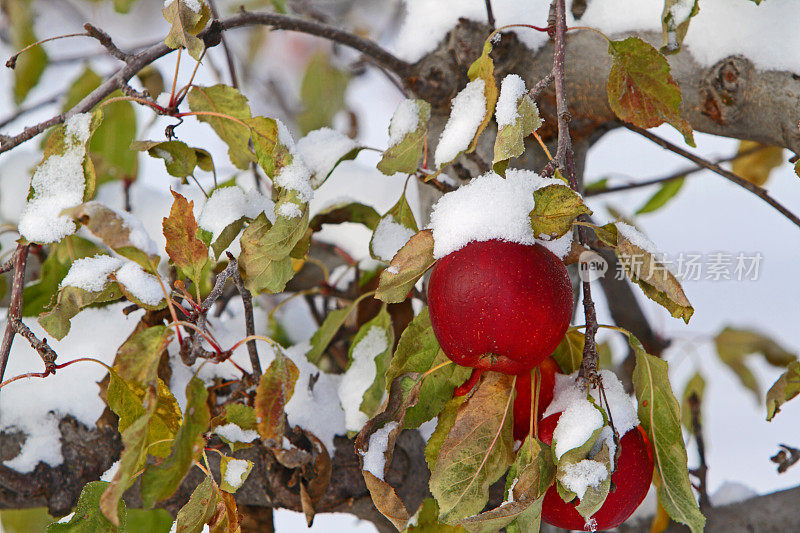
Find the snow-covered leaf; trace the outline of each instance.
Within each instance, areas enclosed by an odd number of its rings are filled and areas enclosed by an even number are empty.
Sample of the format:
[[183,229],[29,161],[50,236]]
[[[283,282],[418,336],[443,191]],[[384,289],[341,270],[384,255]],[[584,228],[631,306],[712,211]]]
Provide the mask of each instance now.
[[185,47],[193,58],[199,61],[205,47],[203,41],[197,36],[206,25],[211,15],[209,6],[201,0],[173,0],[165,5],[162,11],[164,17],[171,27],[169,33],[163,42],[172,49]]
[[281,443],[285,432],[285,406],[291,400],[299,374],[297,366],[281,352],[278,352],[274,360],[261,377],[256,393],[255,404],[255,415],[258,422],[257,428],[260,435],[264,440],[271,440],[277,443]]
[[768,391],[766,395],[767,415],[767,420],[771,421],[780,410],[781,406],[786,402],[793,399],[800,394],[800,362],[794,361],[789,365],[787,369],[772,386]]
[[533,193],[535,204],[529,215],[530,222],[534,233],[537,237],[546,236],[551,240],[561,237],[571,230],[574,222],[580,214],[592,214],[591,210],[585,205],[580,195],[567,186],[554,184],[536,189]]
[[[136,134],[136,116],[133,104],[129,101],[122,100],[108,104],[102,103],[102,120],[89,143],[88,150],[91,156],[97,176],[97,183],[101,184],[109,181],[126,179],[133,180],[137,177],[138,163],[138,154],[128,149]],[[72,108],[99,86],[104,80],[87,65],[69,88],[61,110],[65,112]],[[122,96],[122,91],[114,91],[105,100]]]
[[156,246],[146,231],[141,221],[125,211],[116,210],[92,200],[64,212],[73,218],[115,252],[135,262],[148,272],[154,273],[160,260]]
[[483,119],[478,128],[469,146],[467,152],[471,152],[475,150],[480,135],[488,125],[492,118],[498,98],[498,91],[494,75],[494,64],[490,55],[493,48],[491,39],[487,39],[485,43],[481,54],[469,68],[467,74],[471,82],[480,79],[484,81],[484,92],[486,109]]
[[514,75],[510,75],[503,79],[500,96],[498,100],[496,113],[498,125],[498,131],[494,146],[493,169],[499,173],[504,173],[509,159],[521,156],[524,152],[524,139],[541,126],[542,122],[536,105],[527,94],[525,84],[521,77]]
[[247,479],[254,465],[250,460],[237,459],[223,455],[220,459],[220,472],[221,478],[220,489],[229,493],[235,493]]
[[695,16],[699,11],[699,0],[664,0],[664,8],[662,14],[662,27],[663,45],[661,51],[667,53],[673,53],[679,50],[682,43],[688,30],[691,18]]
[[375,297],[387,303],[398,303],[404,301],[415,284],[434,263],[433,252],[434,243],[431,229],[425,229],[414,234],[398,251],[393,257],[389,266],[381,272],[378,288]]
[[440,448],[430,480],[430,490],[440,507],[440,519],[446,523],[452,523],[480,512],[488,500],[488,487],[501,476],[513,461],[512,413],[514,377],[494,372],[484,372],[475,391],[459,408],[453,424]]
[[356,334],[352,338],[348,355],[348,366],[339,386],[339,398],[345,412],[346,426],[349,431],[359,431],[365,422],[375,414],[380,406],[384,395],[385,377],[394,344],[394,331],[391,318],[384,304],[376,316],[361,326]]
[[649,438],[653,450],[656,473],[661,481],[658,491],[659,500],[673,520],[688,525],[693,533],[702,532],[706,520],[701,513],[693,493],[688,475],[687,456],[681,429],[679,405],[672,391],[668,377],[668,366],[666,362],[646,353],[638,339],[630,334],[629,343],[636,356],[636,364],[633,375],[633,382],[638,404],[638,417]]
[[354,159],[362,149],[353,139],[331,128],[325,127],[310,132],[297,141],[294,156],[299,157],[311,172],[310,184],[315,190],[322,185],[342,161]]
[[176,267],[186,276],[191,279],[195,286],[199,289],[202,272],[208,261],[208,248],[202,241],[197,238],[197,224],[193,212],[193,203],[174,191],[171,191],[174,199],[169,216],[163,219],[162,227],[166,242],[166,251]]
[[685,177],[682,176],[676,179],[670,180],[666,182],[636,211],[636,215],[653,212],[661,208],[679,192],[684,183]]
[[389,145],[377,166],[378,170],[387,175],[391,176],[398,172],[410,174],[417,171],[419,161],[422,155],[427,133],[427,127],[431,112],[430,104],[420,99],[408,99],[401,102],[393,116],[389,128]]
[[418,230],[418,227],[404,190],[396,204],[382,216],[375,229],[369,244],[370,252],[374,259],[389,262],[395,255]]
[[284,143],[292,139],[281,140],[281,126],[275,119],[258,116],[244,121],[249,125],[254,149],[258,164],[271,179],[284,167],[292,161],[291,148]]
[[190,147],[184,142],[176,140],[169,141],[135,141],[130,144],[130,150],[137,151],[147,151],[151,157],[162,159],[169,174],[175,177],[184,178],[193,174],[196,167],[209,171],[214,171],[213,161],[209,152],[203,149]]
[[239,169],[246,170],[255,158],[249,146],[251,135],[250,127],[242,122],[247,122],[251,115],[247,99],[235,88],[221,84],[208,87],[193,86],[189,92],[187,98],[190,110],[194,112],[204,112],[217,113],[228,117],[198,114],[197,119],[210,125],[221,139],[227,144],[229,157],[232,163]]
[[784,152],[783,148],[776,146],[769,146],[753,141],[744,140],[739,142],[738,154],[746,154],[733,160],[732,165],[732,171],[755,185],[762,187],[765,185],[772,171],[784,163]]
[[[429,312],[426,306],[403,331],[386,375],[387,385],[392,383],[397,377],[409,372],[424,373],[448,361],[447,357],[441,349],[431,327]],[[453,364],[449,364],[431,373],[422,380],[419,396],[419,402],[408,410],[405,420],[405,428],[415,428],[439,414],[453,394],[454,389],[466,381],[472,371],[468,368]],[[409,380],[405,380],[408,387],[410,385]]]
[[122,294],[117,284],[107,277],[98,291],[93,291],[71,286],[65,286],[60,289],[56,298],[56,302],[52,309],[39,316],[39,323],[51,336],[59,340],[64,338],[70,330],[70,320],[84,308],[92,304],[112,301],[120,298]]
[[193,376],[186,388],[187,405],[184,418],[172,444],[172,452],[164,461],[158,464],[148,464],[141,478],[141,492],[143,504],[148,508],[172,495],[178,488],[181,482],[203,450],[206,441],[202,434],[208,430],[210,419],[210,414],[207,402],[208,392],[202,380]]
[[651,128],[667,122],[682,133],[687,144],[695,146],[691,125],[681,115],[681,90],[670,74],[670,67],[665,57],[649,44],[637,37],[630,37],[620,41],[610,41],[608,50],[613,60],[607,86],[609,105],[616,115],[622,120],[643,128]]

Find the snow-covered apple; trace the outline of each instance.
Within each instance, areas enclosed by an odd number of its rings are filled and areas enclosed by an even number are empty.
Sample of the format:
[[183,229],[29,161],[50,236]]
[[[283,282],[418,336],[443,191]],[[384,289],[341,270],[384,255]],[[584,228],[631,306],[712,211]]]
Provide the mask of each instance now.
[[561,261],[550,251],[538,243],[532,245],[496,240],[469,243],[441,258],[434,267],[428,285],[428,302],[433,330],[445,354],[457,364],[482,370],[491,370],[511,374],[527,373],[553,352],[567,329],[572,312],[572,288],[566,269]]
[[[629,518],[646,496],[652,479],[654,464],[653,454],[649,440],[642,426],[638,425],[625,433],[621,438],[619,443],[621,450],[611,477],[612,489],[601,508],[592,517],[594,530],[605,530],[615,528]],[[578,498],[570,502],[564,502],[558,492],[557,487],[553,485],[548,490],[543,500],[542,519],[551,525],[570,530],[585,530],[586,521],[575,508],[578,502]],[[539,424],[539,439],[548,445],[552,443],[553,435],[562,413],[555,413],[543,419]]]

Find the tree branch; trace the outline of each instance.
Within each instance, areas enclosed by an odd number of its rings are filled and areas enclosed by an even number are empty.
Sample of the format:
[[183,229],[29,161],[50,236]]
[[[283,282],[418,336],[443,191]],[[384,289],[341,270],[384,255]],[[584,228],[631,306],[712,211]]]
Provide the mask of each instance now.
[[[267,25],[275,29],[299,32],[317,36],[352,48],[369,57],[379,65],[397,74],[405,79],[413,73],[413,66],[399,59],[375,43],[343,30],[324,24],[275,13],[257,13],[243,12],[221,21],[215,21],[198,35],[210,47],[219,43],[222,31],[255,25]],[[0,153],[6,152],[40,134],[49,128],[63,123],[73,115],[90,111],[104,99],[116,90],[121,88],[143,68],[173,51],[163,43],[158,43],[137,54],[128,60],[127,64],[107,79],[103,83],[67,112],[26,128],[20,134],[13,136],[0,136]]]
[[793,223],[800,228],[800,218],[789,210],[769,194],[767,190],[752,183],[739,176],[676,145],[646,130],[630,124],[625,124],[625,127],[645,137],[665,149],[673,152],[727,179],[737,185],[749,191],[762,199],[773,207]]
[[22,298],[29,245],[19,243],[14,254],[14,268],[11,297],[8,312],[6,319],[6,325],[2,342],[0,346],[0,382],[2,382],[7,365],[13,341],[17,331],[14,324],[16,320],[21,317],[22,303]]

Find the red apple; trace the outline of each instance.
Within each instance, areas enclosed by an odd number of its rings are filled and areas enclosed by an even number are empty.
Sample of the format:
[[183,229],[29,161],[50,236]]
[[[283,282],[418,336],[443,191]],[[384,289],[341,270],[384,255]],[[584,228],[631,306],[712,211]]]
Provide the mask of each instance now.
[[[639,425],[626,433],[620,440],[621,451],[611,478],[614,491],[609,493],[603,505],[591,518],[595,520],[597,530],[605,530],[614,528],[627,520],[644,499],[649,489],[653,473],[654,463],[651,445],[643,427]],[[578,499],[568,502],[563,502],[554,483],[548,490],[543,500],[542,519],[549,524],[565,529],[583,531],[587,522],[575,509]],[[556,413],[542,420],[539,424],[539,438],[547,444],[551,444],[554,431],[561,413]]]
[[571,317],[573,304],[571,283],[563,263],[551,252],[539,244],[527,245],[496,240],[473,242],[439,260],[432,271],[428,286],[428,302],[432,328],[445,354],[457,364],[482,370],[491,370],[509,374],[522,374],[528,372],[553,352],[563,337]]
[[[529,434],[530,424],[531,392],[532,373],[518,375],[515,387],[516,395],[513,408],[514,424],[513,434],[515,440],[522,440]],[[538,417],[540,418],[554,397],[555,375],[558,370],[557,364],[553,359],[548,357],[539,366],[541,378],[538,401]],[[482,371],[475,369],[468,380],[454,390],[453,397],[466,395],[479,381]]]

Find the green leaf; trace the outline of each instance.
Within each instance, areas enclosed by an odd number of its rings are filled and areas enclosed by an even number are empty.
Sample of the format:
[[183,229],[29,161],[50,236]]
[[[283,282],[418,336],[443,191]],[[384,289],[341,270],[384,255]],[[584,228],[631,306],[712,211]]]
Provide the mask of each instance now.
[[[294,272],[289,254],[296,243],[301,239],[304,234],[297,231],[300,227],[306,225],[308,220],[308,208],[306,207],[298,225],[293,222],[284,220],[278,230],[272,231],[273,227],[263,212],[245,229],[240,238],[241,253],[239,257],[239,264],[244,274],[246,286],[255,296],[264,290],[273,293],[283,292],[287,282],[294,276]],[[276,219],[276,226],[280,221]]]
[[[11,0],[2,2],[1,7],[7,17],[7,26],[10,30],[11,47],[17,51],[39,40],[34,33],[34,23],[36,16],[34,12],[34,2],[30,0]],[[13,90],[14,102],[18,105],[22,103],[29,92],[39,81],[48,61],[47,55],[41,44],[26,51],[17,57],[14,68],[14,81]]]
[[156,405],[154,395],[151,391],[145,399],[145,412],[122,432],[122,442],[124,447],[119,460],[119,467],[112,480],[105,489],[99,501],[100,509],[107,519],[116,525],[120,526],[120,519],[117,514],[117,510],[122,502],[123,494],[134,482],[146,460],[148,449],[148,426]]
[[772,386],[768,391],[766,396],[767,414],[767,420],[771,421],[780,410],[781,406],[786,402],[791,400],[800,394],[800,362],[794,361],[789,365],[787,369]]
[[753,184],[762,187],[765,185],[772,171],[782,165],[784,161],[784,151],[782,147],[765,145],[754,141],[741,140],[736,154],[746,154],[736,158],[732,162],[732,171]]
[[468,70],[467,74],[470,81],[481,79],[485,82],[484,90],[484,94],[486,101],[486,113],[482,122],[478,128],[466,153],[473,152],[477,146],[478,139],[480,135],[488,125],[492,118],[498,97],[498,91],[494,75],[494,63],[490,56],[493,47],[491,39],[486,39],[482,52],[478,59],[474,61]]
[[637,37],[630,37],[620,41],[610,41],[608,50],[613,60],[608,80],[607,88],[609,104],[614,113],[622,120],[643,128],[651,128],[667,122],[683,134],[687,144],[695,146],[691,125],[681,115],[681,90],[671,75],[668,61],[654,47]]
[[375,209],[369,206],[356,202],[341,202],[333,204],[317,213],[311,220],[309,227],[315,232],[322,229],[323,224],[339,224],[344,222],[359,223],[374,231],[381,218]]
[[127,212],[115,210],[95,201],[90,201],[63,212],[72,217],[107,246],[119,254],[139,264],[146,271],[154,275],[161,257],[156,253],[149,253],[147,248],[155,249],[142,223]]
[[203,271],[208,262],[208,247],[197,238],[197,224],[193,212],[193,202],[189,202],[182,196],[174,191],[171,191],[174,198],[169,217],[163,219],[162,227],[166,242],[166,251],[176,267],[194,283],[195,287],[199,288]]
[[153,509],[149,510],[139,509],[127,509],[127,530],[131,532],[164,533],[169,533],[174,520],[166,509]]
[[136,75],[144,88],[153,99],[157,99],[160,94],[165,91],[165,85],[163,77],[158,69],[152,65],[148,65],[139,71]]
[[646,201],[644,205],[637,210],[636,215],[653,212],[661,208],[679,192],[684,183],[685,177],[683,176],[676,179],[670,180],[666,182]]
[[144,386],[157,384],[157,372],[159,363],[173,336],[173,330],[163,325],[157,325],[133,333],[118,350],[114,364],[115,369],[121,378],[127,381],[133,381]]
[[209,429],[210,414],[207,402],[208,392],[202,380],[193,377],[186,388],[187,404],[183,421],[175,437],[171,454],[159,465],[149,464],[142,475],[141,495],[144,507],[152,507],[156,502],[161,501],[171,496],[178,488],[181,482],[191,468],[193,463],[201,453],[205,444],[203,433]]
[[[617,233],[614,250],[629,278],[638,285],[646,296],[668,310],[673,317],[682,319],[688,323],[694,311],[679,282],[666,266],[652,253],[636,245],[627,237],[621,233]],[[598,236],[608,244],[609,236],[602,236],[598,232]]]
[[309,361],[317,365],[326,349],[357,304],[354,302],[347,306],[347,307],[330,311],[319,328],[313,335],[310,340],[311,347],[309,351],[306,355]]
[[428,123],[431,113],[431,108],[430,104],[420,99],[402,101],[389,126],[390,139],[394,130],[401,126],[395,122],[399,112],[405,111],[410,105],[416,107],[418,116],[417,127],[412,131],[406,133],[386,150],[377,166],[378,170],[384,174],[391,176],[397,173],[411,174],[417,171],[419,161],[422,155],[426,137]]
[[179,510],[176,520],[177,523],[176,532],[181,533],[202,533],[204,525],[210,522],[218,512],[218,505],[222,502],[212,477],[206,477],[194,490],[188,502]]
[[100,510],[101,498],[109,485],[109,483],[101,481],[88,482],[83,488],[72,517],[67,523],[53,523],[47,527],[47,533],[112,533],[126,530],[126,507],[123,501],[119,500],[116,507],[114,516],[115,520],[111,522]]
[[463,527],[448,525],[440,523],[438,519],[439,513],[439,509],[435,499],[429,497],[424,500],[416,514],[415,524],[408,526],[407,533],[463,533],[466,531]]
[[297,123],[303,135],[311,131],[330,125],[335,114],[344,107],[344,95],[350,79],[350,74],[331,65],[329,55],[324,53],[317,53],[310,58],[301,84],[300,97],[304,108],[297,118]]
[[[247,460],[237,459],[223,455],[220,459],[220,472],[221,478],[220,489],[230,493],[235,493],[247,479],[254,465],[251,461]],[[229,468],[232,466],[238,470],[241,462],[247,463],[244,472],[238,475],[236,471],[229,472]]]
[[[441,349],[433,332],[427,307],[425,307],[412,321],[402,333],[386,374],[386,383],[390,384],[399,376],[407,372],[424,373],[450,360]],[[452,396],[454,389],[466,381],[471,373],[471,369],[453,363],[436,370],[422,379],[418,403],[407,411],[405,422],[405,428],[414,428],[438,415]]]
[[665,53],[674,53],[678,51],[687,33],[691,18],[695,16],[699,11],[699,0],[664,0],[664,8],[662,14],[662,27],[663,45],[661,51]]
[[633,375],[633,381],[638,403],[638,417],[649,438],[653,449],[656,473],[661,481],[658,490],[659,501],[666,510],[672,519],[688,526],[693,533],[702,532],[705,520],[694,497],[688,475],[687,458],[680,422],[680,409],[677,401],[672,392],[668,377],[668,366],[666,362],[646,353],[640,342],[630,334],[629,343],[636,356],[636,364]]
[[278,351],[276,357],[261,377],[256,393],[254,414],[258,423],[257,427],[260,435],[264,440],[271,440],[280,445],[285,433],[285,407],[292,398],[297,380],[299,376],[299,371],[297,367],[282,351]]
[[496,172],[505,168],[509,159],[521,156],[524,152],[524,139],[530,135],[542,125],[537,106],[526,93],[517,102],[517,116],[513,123],[505,125],[499,128],[494,147],[493,168]]
[[227,117],[198,114],[197,119],[210,125],[221,139],[228,145],[228,154],[231,161],[236,167],[242,170],[247,170],[252,162],[256,159],[249,146],[251,138],[251,130],[246,124],[251,115],[247,99],[235,88],[221,84],[208,87],[194,86],[188,93],[187,100],[191,111],[217,113]]
[[102,252],[100,248],[90,241],[71,234],[60,241],[49,246],[49,252],[41,268],[39,279],[35,282],[26,286],[23,290],[23,300],[22,317],[39,315],[49,308],[58,292],[61,281],[67,274],[73,262],[78,259],[94,256]]
[[687,383],[684,389],[681,405],[681,424],[689,434],[694,434],[694,426],[692,422],[692,416],[690,402],[692,395],[696,396],[698,402],[702,402],[705,389],[705,380],[700,372],[696,372],[692,378]]
[[[375,378],[364,393],[362,402],[359,407],[360,411],[370,418],[375,415],[383,400],[387,369],[394,345],[394,331],[391,318],[384,303],[377,315],[372,319],[361,326],[356,334],[352,337],[348,355],[348,369],[360,357],[368,357],[373,355],[371,345],[367,344],[362,345],[362,341],[369,335],[372,340],[376,334],[380,339],[385,341],[385,349],[374,355],[373,359],[376,370]],[[348,380],[347,375],[343,380]],[[372,331],[377,328],[377,332]]]
[[130,150],[139,151],[146,151],[152,157],[164,160],[167,172],[172,176],[182,178],[193,175],[196,167],[206,170],[214,168],[210,153],[203,149],[190,147],[181,141],[173,140],[171,141],[134,141],[130,143]]
[[425,450],[425,456],[426,462],[430,471],[434,471],[441,447],[454,424],[456,416],[464,402],[467,400],[467,395],[454,397],[448,400],[440,411],[437,420],[437,424],[435,429],[428,441]]
[[29,533],[35,531],[45,531],[47,527],[55,521],[53,517],[49,515],[47,507],[35,507],[26,509],[7,509],[0,511],[0,523],[4,533]]
[[199,61],[205,49],[204,43],[197,36],[206,25],[211,15],[209,6],[204,2],[200,2],[200,11],[195,11],[183,0],[172,0],[172,2],[166,5],[162,10],[164,18],[171,26],[170,31],[164,41],[167,46],[173,49],[184,47],[195,60]]
[[574,221],[582,214],[591,214],[592,212],[583,202],[581,196],[566,185],[549,185],[538,189],[533,192],[535,203],[534,209],[529,214],[530,223],[534,233],[538,237],[543,235],[555,240],[571,231]]
[[441,445],[430,480],[430,490],[440,507],[440,519],[446,523],[452,523],[480,512],[488,501],[488,487],[501,476],[513,461],[512,413],[514,377],[494,372],[484,372],[475,391],[459,408],[452,427]]
[[767,362],[775,366],[785,367],[797,360],[796,355],[786,350],[770,338],[755,331],[727,327],[715,337],[715,344],[720,360],[732,369],[737,375],[744,386],[753,391],[757,400],[761,398],[761,391],[757,380],[746,363],[746,358],[752,354],[762,354]]
[[[181,424],[181,412],[177,402],[169,389],[162,380],[158,379],[155,389],[156,397],[152,415],[147,426],[147,445],[149,454],[158,457],[166,457],[170,452],[170,445]],[[110,379],[106,395],[106,400],[109,407],[119,418],[118,431],[122,434],[132,424],[146,414],[144,404],[145,399],[149,389],[136,383],[123,380],[116,371],[112,370],[109,374]]]
[[564,337],[551,355],[558,365],[561,372],[565,374],[570,374],[579,369],[582,361],[585,340],[585,336],[581,331],[574,327],[570,327],[567,331]]
[[431,229],[425,229],[414,234],[391,260],[389,267],[383,270],[380,275],[379,285],[375,295],[376,298],[387,303],[398,303],[404,301],[415,284],[434,264],[433,249],[434,243]]

